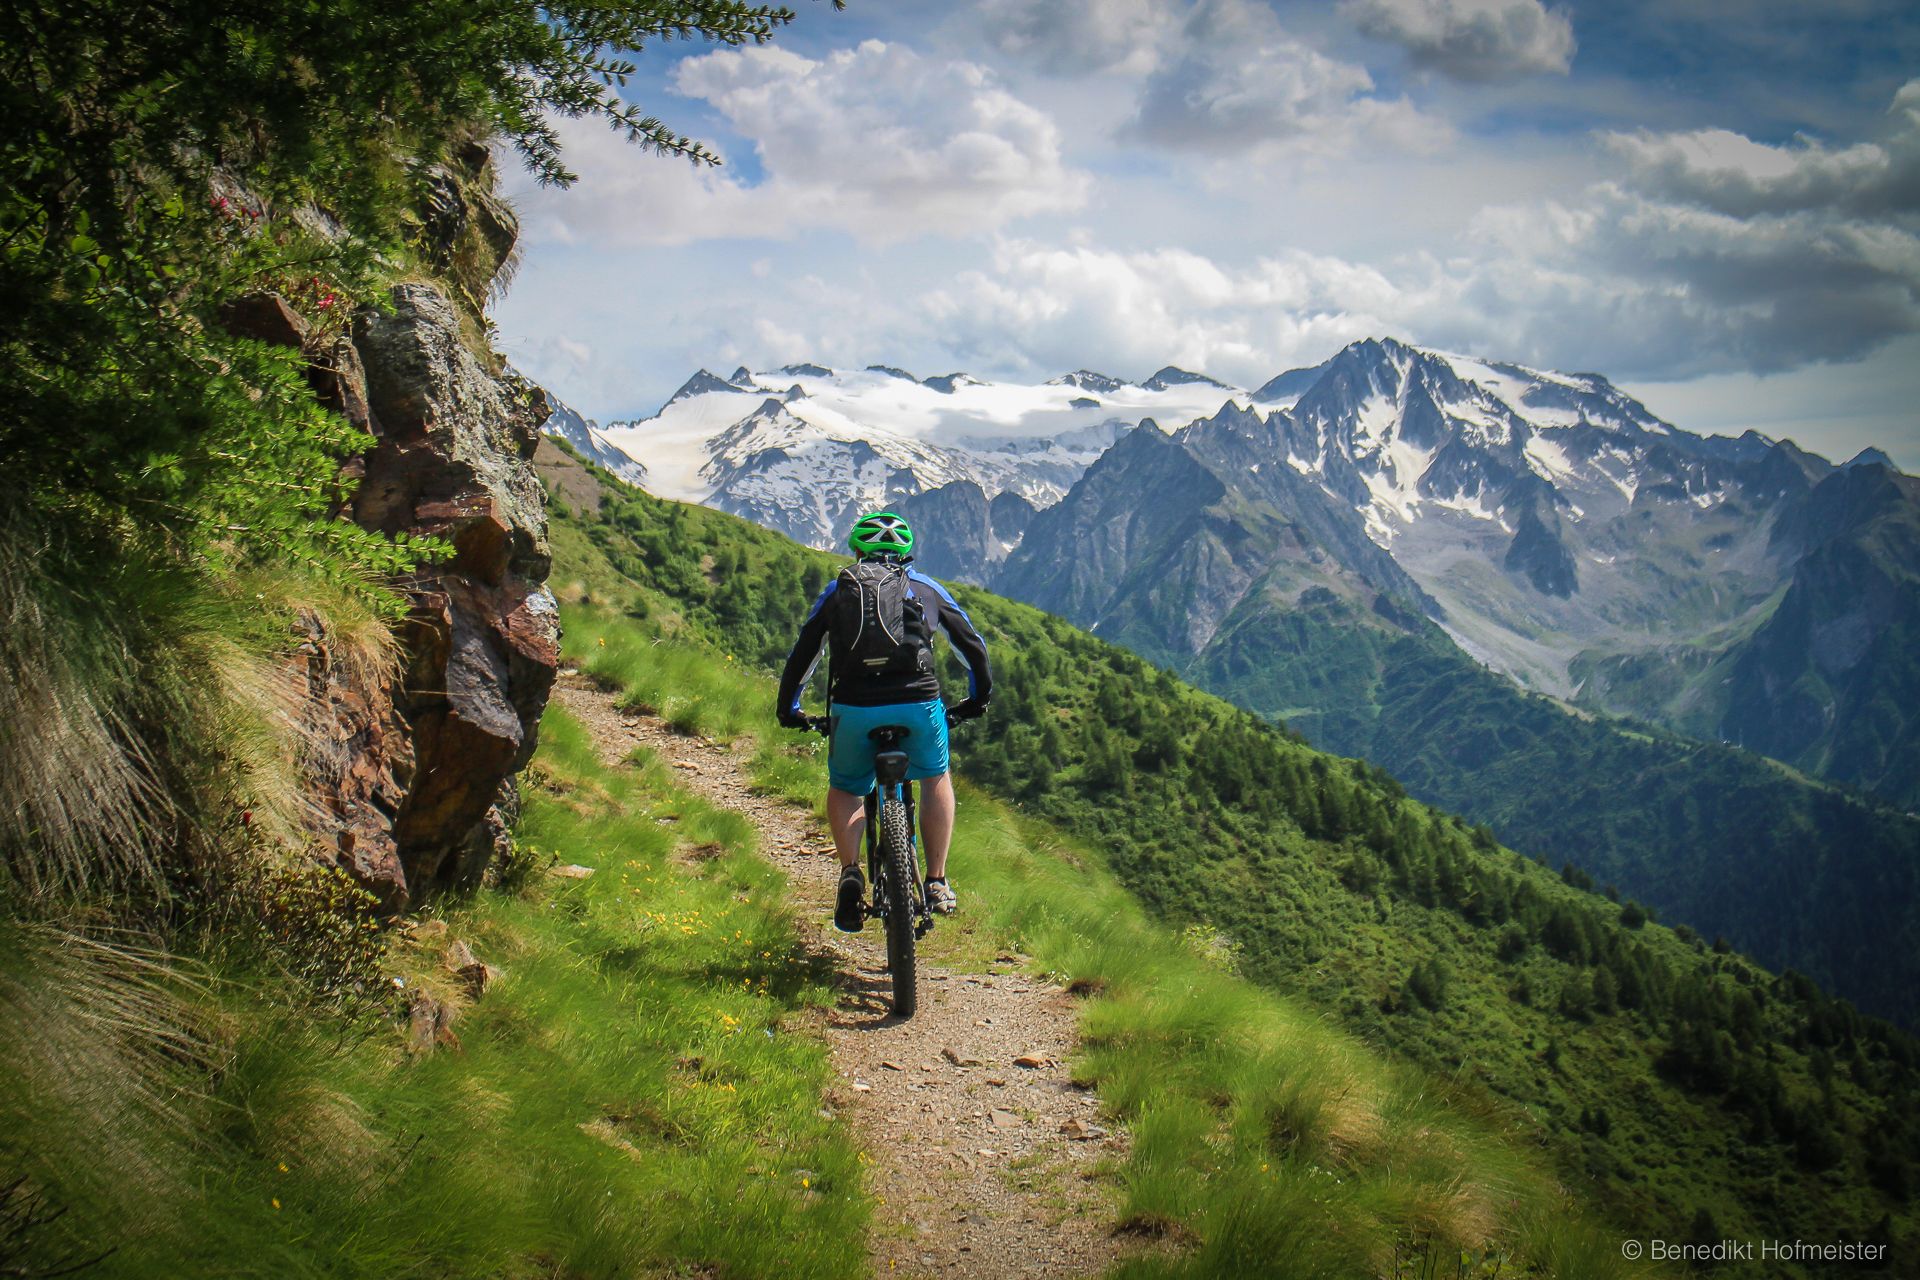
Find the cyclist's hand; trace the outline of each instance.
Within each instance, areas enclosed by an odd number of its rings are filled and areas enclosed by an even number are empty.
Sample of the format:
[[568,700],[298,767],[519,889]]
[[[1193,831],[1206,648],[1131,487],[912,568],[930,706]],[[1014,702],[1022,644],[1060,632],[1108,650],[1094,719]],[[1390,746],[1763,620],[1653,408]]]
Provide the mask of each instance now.
[[985,715],[986,703],[969,698],[946,707],[946,716],[949,726]]
[[807,730],[813,727],[810,718],[797,709],[782,709],[778,715],[778,720],[781,726],[789,729],[802,730]]

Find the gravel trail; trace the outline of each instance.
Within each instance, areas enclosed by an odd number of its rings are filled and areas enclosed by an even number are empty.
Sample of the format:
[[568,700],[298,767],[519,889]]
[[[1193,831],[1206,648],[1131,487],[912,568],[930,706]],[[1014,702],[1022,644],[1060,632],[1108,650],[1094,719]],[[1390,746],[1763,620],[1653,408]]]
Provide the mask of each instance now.
[[[840,1078],[826,1101],[855,1125],[873,1162],[868,1175],[877,1210],[868,1248],[876,1276],[1064,1277],[1098,1274],[1122,1255],[1126,1241],[1113,1233],[1114,1209],[1110,1180],[1096,1179],[1095,1168],[1123,1157],[1125,1136],[1100,1119],[1096,1096],[1073,1085],[1064,1064],[1075,1043],[1076,999],[1058,987],[1018,971],[1021,957],[1003,956],[994,973],[966,973],[920,964],[921,1008],[905,1023],[890,1017],[883,941],[877,921],[857,936],[838,933],[829,922],[838,870],[829,836],[807,811],[782,800],[752,793],[745,754],[705,739],[681,736],[656,717],[628,714],[584,676],[567,671],[554,691],[555,699],[586,726],[608,763],[618,763],[643,744],[673,766],[683,786],[714,804],[739,811],[757,829],[761,852],[786,871],[810,946],[831,957],[841,993],[821,1028]],[[965,848],[955,848],[955,884],[966,910]]]

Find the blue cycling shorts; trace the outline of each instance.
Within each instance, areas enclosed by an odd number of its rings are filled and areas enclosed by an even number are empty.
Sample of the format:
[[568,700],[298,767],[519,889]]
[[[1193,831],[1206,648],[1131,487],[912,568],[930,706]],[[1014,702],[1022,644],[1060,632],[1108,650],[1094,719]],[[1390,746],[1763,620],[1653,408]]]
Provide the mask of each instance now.
[[830,705],[829,778],[831,788],[862,796],[872,791],[876,783],[874,760],[878,745],[868,737],[871,730],[882,725],[900,725],[910,730],[899,746],[909,758],[908,779],[934,778],[949,770],[949,743],[944,704],[938,698],[929,701],[875,706]]

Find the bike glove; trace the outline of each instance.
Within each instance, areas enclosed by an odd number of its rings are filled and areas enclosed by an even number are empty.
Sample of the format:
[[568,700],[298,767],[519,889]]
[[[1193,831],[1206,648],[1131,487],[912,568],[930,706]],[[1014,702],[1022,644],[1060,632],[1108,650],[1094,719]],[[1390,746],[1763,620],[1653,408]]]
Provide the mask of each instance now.
[[796,709],[782,709],[778,714],[778,721],[781,726],[789,729],[804,730],[811,727],[808,717],[802,712]]
[[968,698],[947,707],[947,716],[950,723],[973,719],[984,715],[988,706],[984,701]]

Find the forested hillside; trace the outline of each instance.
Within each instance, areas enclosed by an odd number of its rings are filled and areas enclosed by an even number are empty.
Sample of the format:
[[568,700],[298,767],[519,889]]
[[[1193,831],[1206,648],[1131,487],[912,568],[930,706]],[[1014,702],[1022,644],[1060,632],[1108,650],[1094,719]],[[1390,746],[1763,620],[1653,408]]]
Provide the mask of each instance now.
[[1752,753],[1631,722],[1576,713],[1476,665],[1408,611],[1360,611],[1329,595],[1288,606],[1248,605],[1229,617],[1206,654],[1175,666],[1209,689],[1299,727],[1317,746],[1369,759],[1418,796],[1486,823],[1507,843],[1642,900],[1663,918],[1730,941],[1773,968],[1799,970],[1875,1012],[1910,1026],[1920,1010],[1920,820],[1866,795],[1819,781]]
[[[1741,955],[1654,922],[1637,903],[1617,903],[1498,845],[1489,833],[1414,802],[1379,768],[1329,756],[1063,622],[980,591],[961,594],[994,649],[999,691],[992,714],[960,746],[966,775],[1097,845],[1131,891],[1167,920],[1204,922],[1226,934],[1249,975],[1310,999],[1373,1042],[1435,1070],[1461,1100],[1536,1130],[1564,1171],[1622,1223],[1653,1224],[1675,1239],[1694,1232],[1771,1235],[1840,1230],[1895,1239],[1912,1258],[1913,1104],[1920,1081],[1920,1051],[1911,1038],[1824,995],[1808,979],[1770,973]],[[599,601],[764,670],[783,656],[804,601],[823,583],[835,561],[726,514],[654,499],[602,477],[603,494],[579,488],[555,527],[563,589],[600,590]],[[567,584],[570,568],[601,557],[626,579]],[[571,464],[546,469],[564,495]]]
[[[1872,1011],[1911,1027],[1920,1016],[1920,820],[1879,799],[1808,777],[1763,756],[1533,696],[1471,658],[1425,614],[1433,601],[1317,487],[1271,461],[1275,448],[1256,414],[1225,410],[1170,437],[1142,430],[1126,437],[1089,469],[1063,501],[1036,516],[1032,535],[994,580],[1008,593],[1068,618],[1240,706],[1297,729],[1319,748],[1378,763],[1416,796],[1491,826],[1502,841],[1560,866],[1567,863],[1711,937],[1722,936],[1774,968],[1799,970]],[[1840,538],[1819,559],[1886,618],[1820,634],[1874,636],[1876,646],[1899,644],[1910,592],[1887,587],[1915,554],[1902,538],[1909,502],[1888,500],[1889,513],[1870,524],[1890,547],[1869,558]],[[1821,684],[1808,609],[1795,607],[1763,629],[1767,662],[1745,661],[1737,684],[1755,699],[1817,719],[1821,699],[1791,696],[1791,688]],[[1895,696],[1902,664],[1889,657],[1856,692],[1857,732],[1895,750],[1902,720],[1870,713],[1874,699]],[[1855,488],[1901,491],[1884,467],[1862,467]],[[1796,600],[1825,578],[1810,570]]]

